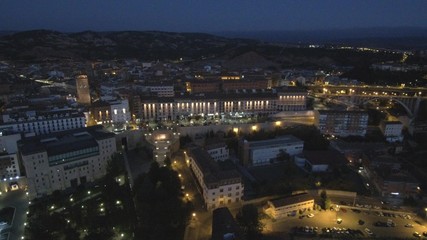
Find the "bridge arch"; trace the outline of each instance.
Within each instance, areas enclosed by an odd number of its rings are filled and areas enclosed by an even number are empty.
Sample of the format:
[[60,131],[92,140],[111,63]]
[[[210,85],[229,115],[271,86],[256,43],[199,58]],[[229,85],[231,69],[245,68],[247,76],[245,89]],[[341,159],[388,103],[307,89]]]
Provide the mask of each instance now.
[[[388,100],[393,101],[398,103],[405,109],[409,116],[410,117],[411,117],[413,116],[413,112],[411,110],[405,103],[398,99],[394,98],[390,97],[392,98],[388,98]],[[364,105],[374,100],[384,100],[384,98],[378,97],[373,97],[363,101],[362,104]]]

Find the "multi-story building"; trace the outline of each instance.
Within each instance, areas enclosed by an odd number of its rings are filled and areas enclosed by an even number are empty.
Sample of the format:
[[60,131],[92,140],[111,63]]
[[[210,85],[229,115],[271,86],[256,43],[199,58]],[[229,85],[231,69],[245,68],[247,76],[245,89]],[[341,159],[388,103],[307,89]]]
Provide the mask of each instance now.
[[402,169],[402,163],[396,156],[388,154],[376,154],[372,152],[366,156],[367,164],[367,171],[369,171],[374,184],[381,196],[393,200],[401,201],[405,198],[410,196],[415,197],[419,194],[419,188],[420,184],[409,172]]
[[368,122],[368,116],[367,112],[363,111],[359,111],[353,110],[354,111],[338,110],[316,110],[315,113],[315,124],[322,134],[325,134],[339,136],[365,136],[367,130]]
[[379,128],[388,142],[394,142],[401,141],[403,140],[403,136],[402,132],[403,128],[403,124],[399,121],[381,121]]
[[6,129],[2,129],[0,132],[0,180],[7,181],[11,181],[21,176],[20,168],[18,160],[17,152],[17,143],[21,138],[21,133],[12,132]]
[[90,90],[89,83],[87,75],[78,75],[76,79],[77,95],[77,102],[81,104],[87,104],[87,105],[91,103]]
[[30,133],[34,133],[37,135],[46,134],[72,129],[85,127],[86,121],[84,114],[75,110],[66,109],[52,110],[47,110],[41,111],[33,109],[17,109],[19,110],[10,111],[3,113],[2,117],[4,122],[0,124],[0,128],[5,129],[10,129],[16,132]]
[[282,154],[287,154],[291,156],[294,156],[302,153],[304,146],[304,142],[301,140],[291,135],[287,135],[272,139],[257,141],[249,141],[242,139],[239,143],[239,153],[240,159],[243,165],[248,166],[256,166],[267,165],[275,162],[276,159]]
[[278,97],[276,101],[277,109],[279,112],[282,111],[302,111],[306,110],[307,96],[307,92],[303,91],[299,89],[292,90],[288,89],[287,91],[280,92],[278,93]]
[[165,165],[165,159],[168,158],[170,159],[172,154],[179,150],[180,145],[179,139],[180,133],[176,132],[172,130],[156,130],[149,133],[145,133],[145,138],[149,144],[150,143],[153,155],[153,159],[159,163],[159,165]]
[[293,216],[300,210],[306,210],[310,209],[310,210],[314,209],[314,198],[310,195],[306,193],[302,193],[300,194],[292,195],[284,198],[268,201],[266,206],[264,209],[267,214],[276,219],[287,216]]
[[174,86],[172,85],[148,85],[146,84],[145,86],[148,90],[150,93],[154,93],[155,94],[159,97],[174,97],[175,93],[174,92]]
[[63,190],[72,187],[76,187],[87,182],[91,182],[102,177],[106,174],[107,163],[116,151],[115,134],[104,131],[99,125],[93,127],[83,128],[60,132],[42,136],[37,136],[24,139],[19,142],[19,154],[23,165],[25,169],[28,183],[29,197],[35,198],[50,194],[56,190]]
[[127,99],[111,101],[110,102],[111,109],[111,119],[113,123],[123,124],[128,122],[131,121],[131,117],[129,109],[129,104]]
[[131,116],[129,108],[129,104],[127,99],[120,100],[116,99],[109,101],[97,101],[93,103],[90,107],[89,115],[91,120],[92,120],[97,124],[123,124],[127,123],[131,121]]
[[210,142],[206,144],[205,148],[214,161],[224,161],[228,159],[229,159],[229,150],[225,142],[221,141],[217,141],[215,142]]
[[268,89],[268,80],[264,79],[260,79],[256,80],[242,80],[232,81],[226,80],[222,82],[222,90],[227,91],[229,91],[247,89],[251,90],[252,89]]
[[[271,91],[259,92],[246,90],[229,93],[207,93],[190,95],[178,96],[174,98],[155,98],[151,97],[141,98],[136,102],[140,103],[140,109],[136,111],[142,117],[141,121],[160,120],[171,120],[180,119],[189,116],[218,116],[228,114],[238,114],[242,116],[266,116],[277,113],[281,111],[297,111],[306,110],[306,92],[300,91],[298,94],[293,91],[289,92],[285,91],[278,93]],[[293,100],[284,100],[291,96]]]
[[219,92],[221,88],[221,82],[218,80],[194,80],[186,82],[186,91],[190,93],[206,93]]
[[201,188],[202,194],[206,208],[209,210],[224,206],[228,204],[241,202],[244,195],[244,188],[243,181],[239,173],[235,170],[221,170],[217,164],[209,155],[206,151],[199,147],[189,147],[186,152],[186,158],[188,158],[188,163],[196,178]]

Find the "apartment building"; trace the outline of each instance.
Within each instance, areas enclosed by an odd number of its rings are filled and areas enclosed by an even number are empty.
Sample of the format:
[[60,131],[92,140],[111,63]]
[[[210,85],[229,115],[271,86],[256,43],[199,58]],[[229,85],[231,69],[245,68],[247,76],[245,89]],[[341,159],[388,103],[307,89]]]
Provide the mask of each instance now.
[[345,137],[346,136],[365,136],[367,130],[368,122],[368,116],[367,112],[363,111],[331,110],[316,110],[315,113],[315,124],[322,134],[332,135]]
[[56,190],[62,190],[99,179],[106,174],[107,163],[116,151],[115,134],[104,131],[99,125],[93,127],[83,128],[40,136],[30,137],[22,140],[18,143],[19,147],[19,154],[26,172],[28,183],[28,189],[30,198],[35,198],[50,194]]
[[403,124],[399,121],[381,121],[380,125],[379,127],[381,131],[386,139],[386,141],[391,142],[403,141],[403,136],[402,132],[403,128]]
[[189,147],[185,153],[189,166],[196,177],[201,190],[204,203],[207,209],[211,210],[219,207],[223,207],[229,204],[242,202],[244,193],[244,188],[243,181],[239,173],[235,170],[221,170],[217,164],[209,155],[207,151],[199,147]]

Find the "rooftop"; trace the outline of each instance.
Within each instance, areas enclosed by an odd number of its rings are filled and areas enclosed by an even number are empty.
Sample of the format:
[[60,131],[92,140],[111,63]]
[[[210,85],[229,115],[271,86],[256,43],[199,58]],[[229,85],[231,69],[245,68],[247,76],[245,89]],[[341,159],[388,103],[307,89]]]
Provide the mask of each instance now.
[[314,198],[310,195],[307,193],[300,193],[302,194],[293,195],[283,198],[270,201],[272,205],[276,208],[289,205],[307,201],[314,200]]
[[26,138],[20,141],[19,142],[20,150],[23,155],[29,155],[40,152],[47,152],[48,156],[52,156],[64,153],[83,149],[98,146],[96,140],[100,140],[114,137],[115,135],[113,133],[107,132],[99,126],[92,126],[94,127],[83,128],[60,132],[53,133],[45,135],[38,136]]
[[251,148],[260,148],[268,146],[277,145],[297,144],[303,144],[303,141],[300,139],[292,135],[285,135],[280,137],[272,139],[256,141],[253,141],[249,142]]

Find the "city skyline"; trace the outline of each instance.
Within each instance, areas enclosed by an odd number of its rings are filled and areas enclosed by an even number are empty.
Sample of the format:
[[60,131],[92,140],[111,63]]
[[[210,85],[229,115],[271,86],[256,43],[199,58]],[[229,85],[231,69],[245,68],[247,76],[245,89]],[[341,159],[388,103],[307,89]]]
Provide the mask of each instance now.
[[427,1],[383,1],[308,1],[267,1],[263,2],[249,1],[219,1],[211,2],[207,1],[191,2],[178,1],[168,2],[128,1],[124,4],[118,1],[76,1],[58,2],[42,0],[37,2],[27,1],[3,1],[0,5],[0,31],[20,31],[38,29],[48,29],[69,32],[75,32],[88,30],[105,31],[134,30],[138,31],[151,30],[185,32],[249,31],[290,31],[294,30],[311,31],[339,29],[385,27],[427,27],[427,15],[423,14],[423,10],[427,8]]

